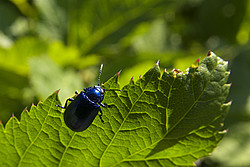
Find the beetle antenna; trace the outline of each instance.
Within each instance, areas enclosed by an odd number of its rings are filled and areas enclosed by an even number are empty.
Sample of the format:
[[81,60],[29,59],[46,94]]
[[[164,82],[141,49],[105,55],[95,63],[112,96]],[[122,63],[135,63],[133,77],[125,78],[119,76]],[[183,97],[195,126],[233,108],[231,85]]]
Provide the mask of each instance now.
[[103,65],[102,63],[101,65],[98,79],[98,86],[100,86],[100,79],[102,71]]

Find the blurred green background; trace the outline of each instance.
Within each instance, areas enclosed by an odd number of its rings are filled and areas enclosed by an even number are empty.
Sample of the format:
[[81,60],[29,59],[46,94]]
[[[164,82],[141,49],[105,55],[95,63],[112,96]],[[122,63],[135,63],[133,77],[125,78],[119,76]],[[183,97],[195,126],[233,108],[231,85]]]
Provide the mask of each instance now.
[[102,83],[122,69],[119,83],[123,86],[128,83],[132,76],[136,79],[143,74],[159,60],[161,68],[186,70],[199,56],[202,60],[210,49],[219,56],[228,61],[231,71],[230,82],[232,83],[231,92],[228,99],[233,101],[229,115],[225,122],[225,128],[229,129],[228,135],[222,141],[212,156],[198,161],[198,166],[250,166],[250,91],[248,87],[250,83],[250,42],[249,38],[250,30],[250,3],[246,0],[185,0],[178,1],[168,0],[48,0],[0,0],[0,120],[5,124],[10,117],[12,113],[20,119],[20,114],[25,107],[44,99],[56,90],[61,89],[60,96],[62,103],[77,90],[96,84],[100,63],[104,64],[103,74],[101,78]]

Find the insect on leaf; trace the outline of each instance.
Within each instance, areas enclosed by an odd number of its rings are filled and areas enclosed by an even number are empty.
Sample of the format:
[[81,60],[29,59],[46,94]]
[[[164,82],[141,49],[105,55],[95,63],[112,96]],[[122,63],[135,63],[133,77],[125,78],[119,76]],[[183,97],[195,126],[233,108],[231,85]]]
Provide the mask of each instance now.
[[[20,123],[14,116],[9,120],[5,127],[1,124],[0,131],[0,166],[7,166],[115,166],[194,166],[194,162],[200,158],[209,155],[217,145],[224,135],[220,130],[224,119],[230,106],[230,103],[224,103],[229,92],[230,84],[227,84],[229,73],[227,70],[228,64],[211,52],[199,65],[190,67],[186,71],[182,72],[178,70],[160,72],[158,63],[136,82],[132,80],[119,92],[110,91],[105,94],[104,102],[112,106],[109,108],[103,108],[103,115],[104,125],[97,117],[87,130],[80,132],[73,132],[66,126],[63,120],[63,114],[55,105],[60,104],[58,97],[58,91],[54,93],[43,102],[31,107],[30,111],[24,110],[21,116]],[[115,75],[102,86],[107,89],[119,89],[118,75]]]

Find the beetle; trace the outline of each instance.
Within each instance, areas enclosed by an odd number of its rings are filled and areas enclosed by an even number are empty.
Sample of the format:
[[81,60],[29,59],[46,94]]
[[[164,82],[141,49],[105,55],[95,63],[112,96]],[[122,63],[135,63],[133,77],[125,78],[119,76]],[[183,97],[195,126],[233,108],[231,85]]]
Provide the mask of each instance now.
[[[65,109],[64,116],[64,121],[65,123],[72,131],[79,132],[86,130],[92,123],[95,118],[98,114],[100,111],[99,117],[102,123],[104,123],[103,119],[102,118],[103,113],[101,109],[101,107],[111,107],[105,103],[103,104],[102,102],[104,98],[104,95],[105,91],[121,91],[117,89],[103,89],[100,85],[100,79],[103,66],[103,64],[101,64],[98,80],[98,85],[92,87],[86,88],[82,91],[79,94],[78,91],[75,91],[76,97],[74,98],[68,98],[66,101],[64,106],[58,105],[55,106]],[[72,102],[68,105],[67,105],[69,101]]]

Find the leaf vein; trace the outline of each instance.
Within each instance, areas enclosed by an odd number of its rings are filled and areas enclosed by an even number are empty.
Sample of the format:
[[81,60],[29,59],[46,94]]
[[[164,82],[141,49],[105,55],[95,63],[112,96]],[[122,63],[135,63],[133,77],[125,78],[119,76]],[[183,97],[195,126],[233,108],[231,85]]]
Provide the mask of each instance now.
[[30,145],[29,145],[23,154],[20,158],[18,165],[18,167],[20,166],[22,162],[28,151],[38,138],[40,135],[43,129],[44,124],[45,124],[47,119],[49,115],[50,110],[51,112],[52,106],[53,105],[55,104],[51,103],[50,102],[51,105],[49,106],[48,115],[47,113],[45,120],[44,118],[44,122],[43,122],[40,130],[33,141],[31,141]]
[[[117,135],[120,131],[120,129],[126,121],[126,120],[128,117],[128,116],[134,107],[136,103],[140,98],[143,94],[144,92],[143,88],[142,91],[140,95],[136,100],[134,103],[133,102],[131,108],[121,124],[119,128],[111,140],[109,144],[105,150],[104,151],[100,159],[100,163],[99,166],[101,166],[103,157],[107,151],[109,147],[110,147]],[[151,80],[154,75],[155,72],[153,72],[152,75],[151,75],[149,80],[146,84],[144,88],[145,90],[147,86],[147,85]],[[118,163],[120,162],[116,163],[116,164],[120,164]],[[112,166],[114,166],[113,164]]]

